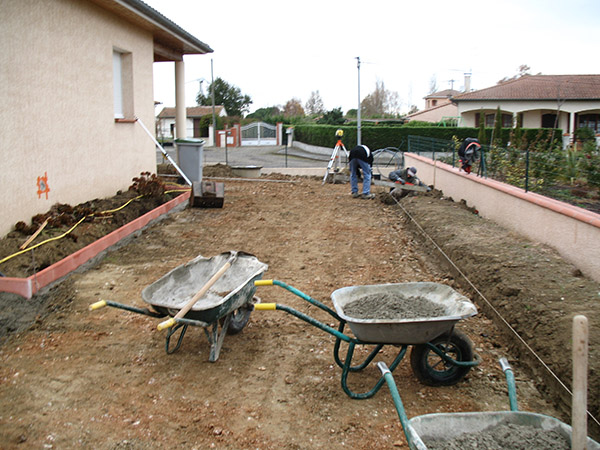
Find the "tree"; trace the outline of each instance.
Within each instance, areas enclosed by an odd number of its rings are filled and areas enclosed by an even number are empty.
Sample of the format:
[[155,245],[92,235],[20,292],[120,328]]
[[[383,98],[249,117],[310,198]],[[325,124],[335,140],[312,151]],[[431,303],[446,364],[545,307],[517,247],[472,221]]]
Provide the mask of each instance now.
[[386,91],[383,81],[378,80],[374,91],[366,96],[361,103],[361,116],[374,118],[377,117],[383,117],[386,115],[396,115],[399,111],[400,102],[398,94],[395,92]]
[[205,96],[201,90],[196,98],[198,105],[208,106],[212,104],[212,98],[211,94],[214,90],[215,104],[224,106],[229,116],[241,116],[248,111],[248,107],[253,102],[250,96],[242,94],[240,89],[237,86],[231,85],[219,77],[209,85],[208,94]]
[[497,84],[499,84],[514,80],[526,75],[529,75],[531,70],[530,66],[526,65],[527,64],[523,64],[518,67],[518,73],[515,75],[511,77],[505,77],[497,82]]
[[516,123],[513,136],[514,136],[513,146],[516,148],[521,148],[522,138],[522,114],[518,113],[520,114],[517,114]]
[[437,83],[437,78],[435,74],[431,77],[430,81],[430,85],[428,94],[432,94],[438,91]]
[[341,107],[339,107],[324,113],[322,118],[317,121],[317,124],[321,124],[340,125],[344,123],[345,121]]
[[245,117],[248,119],[255,119],[273,124],[280,120],[283,115],[282,109],[278,106],[271,106],[273,107],[260,108]]
[[288,101],[285,105],[283,109],[283,113],[286,118],[299,117],[304,117],[305,113],[301,103],[299,99],[293,98]]
[[500,146],[502,143],[502,113],[500,107],[498,106],[495,116],[492,143],[492,145]]
[[311,116],[316,115],[320,115],[325,111],[323,101],[318,90],[312,92],[308,100],[305,105],[305,110],[306,114]]
[[487,142],[487,140],[485,128],[485,115],[483,111],[481,111],[479,115],[479,125],[478,136],[478,140],[481,145],[485,145]]

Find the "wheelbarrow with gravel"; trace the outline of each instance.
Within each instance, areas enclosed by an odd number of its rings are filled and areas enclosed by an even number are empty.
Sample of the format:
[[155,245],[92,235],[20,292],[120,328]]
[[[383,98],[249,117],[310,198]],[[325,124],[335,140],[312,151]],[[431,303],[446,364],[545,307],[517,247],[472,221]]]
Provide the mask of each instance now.
[[510,411],[447,413],[436,413],[419,416],[408,419],[399,393],[392,374],[385,363],[379,361],[377,364],[388,386],[410,449],[415,450],[526,449],[530,450],[551,449],[557,450],[577,448],[573,441],[577,440],[584,445],[577,447],[592,450],[600,450],[600,444],[584,435],[574,439],[574,429],[556,418],[542,414],[518,411],[514,374],[506,358],[500,358],[500,364],[507,380]]
[[[256,289],[254,282],[260,279],[269,266],[259,261],[255,256],[243,252],[229,251],[210,258],[199,256],[185,264],[178,266],[147,287],[142,292],[142,298],[149,308],[139,308],[107,300],[97,302],[90,306],[91,311],[108,306],[157,318],[171,317],[157,325],[159,330],[167,330],[165,350],[169,355],[179,349],[189,326],[199,327],[204,330],[210,345],[209,361],[213,362],[217,360],[226,334],[238,334],[248,322],[254,305],[257,301],[254,296]],[[178,333],[176,343],[171,346],[171,338]]]
[[[462,319],[475,315],[477,310],[474,304],[447,285],[429,282],[421,282],[369,285],[344,287],[333,292],[331,296],[335,311],[327,306],[295,288],[277,280],[257,280],[255,286],[280,286],[331,315],[339,324],[336,329],[288,306],[277,303],[261,303],[254,306],[258,310],[282,310],[336,337],[334,356],[337,365],[342,369],[341,384],[345,393],[352,398],[363,399],[372,397],[386,381],[381,376],[373,388],[366,392],[356,393],[348,387],[348,374],[364,370],[385,345],[392,345],[399,349],[389,369],[393,371],[406,355],[408,348],[412,346],[410,357],[413,372],[422,383],[433,386],[457,384],[479,361],[473,351],[471,342],[467,336],[455,328],[456,323]],[[367,346],[373,348],[363,361],[353,366],[356,346]],[[342,341],[347,347],[345,358],[341,356]],[[353,336],[344,332],[347,323]]]

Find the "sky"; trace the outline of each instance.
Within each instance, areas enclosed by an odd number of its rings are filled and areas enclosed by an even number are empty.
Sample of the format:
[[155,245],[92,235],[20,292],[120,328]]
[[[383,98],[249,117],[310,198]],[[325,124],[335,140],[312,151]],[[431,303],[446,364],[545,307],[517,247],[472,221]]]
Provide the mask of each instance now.
[[[212,76],[221,78],[253,99],[248,112],[271,106],[282,106],[291,99],[298,99],[304,106],[312,93],[318,91],[327,111],[340,107],[343,112],[358,106],[359,101],[375,90],[376,82],[383,82],[386,90],[398,93],[403,114],[413,105],[423,110],[425,102],[423,98],[431,92],[431,88],[464,90],[465,74],[471,74],[471,89],[481,89],[495,85],[502,78],[516,75],[521,65],[529,65],[531,74],[599,74],[597,46],[600,34],[600,1],[596,0],[369,0],[322,1],[231,0],[227,2],[195,0],[143,0],[149,5],[214,50],[210,55],[185,55],[186,106],[193,106],[201,85],[206,94]],[[154,96],[161,106],[175,106],[174,67],[172,63],[154,63]]]

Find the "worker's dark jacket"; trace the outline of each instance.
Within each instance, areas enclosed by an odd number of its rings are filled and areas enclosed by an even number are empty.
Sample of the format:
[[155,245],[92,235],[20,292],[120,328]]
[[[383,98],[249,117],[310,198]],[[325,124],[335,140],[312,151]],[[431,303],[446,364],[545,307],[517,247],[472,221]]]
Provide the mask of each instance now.
[[[466,138],[461,145],[458,151],[458,154],[461,159],[467,159],[471,160],[475,159],[476,155],[476,150],[478,150],[480,146],[478,139],[472,138]],[[471,144],[477,144],[472,147],[470,152],[466,151],[471,147]]]
[[362,145],[358,145],[351,150],[349,156],[349,160],[358,159],[366,162],[372,166],[373,164],[373,155],[371,151],[366,146]]

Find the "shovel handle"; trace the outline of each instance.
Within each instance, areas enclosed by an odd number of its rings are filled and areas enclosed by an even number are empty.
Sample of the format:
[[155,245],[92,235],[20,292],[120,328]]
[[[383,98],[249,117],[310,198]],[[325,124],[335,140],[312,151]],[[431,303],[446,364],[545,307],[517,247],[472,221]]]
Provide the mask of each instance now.
[[176,320],[173,318],[171,318],[167,320],[160,323],[159,324],[157,327],[158,330],[161,331],[171,327],[175,325],[176,324]]

